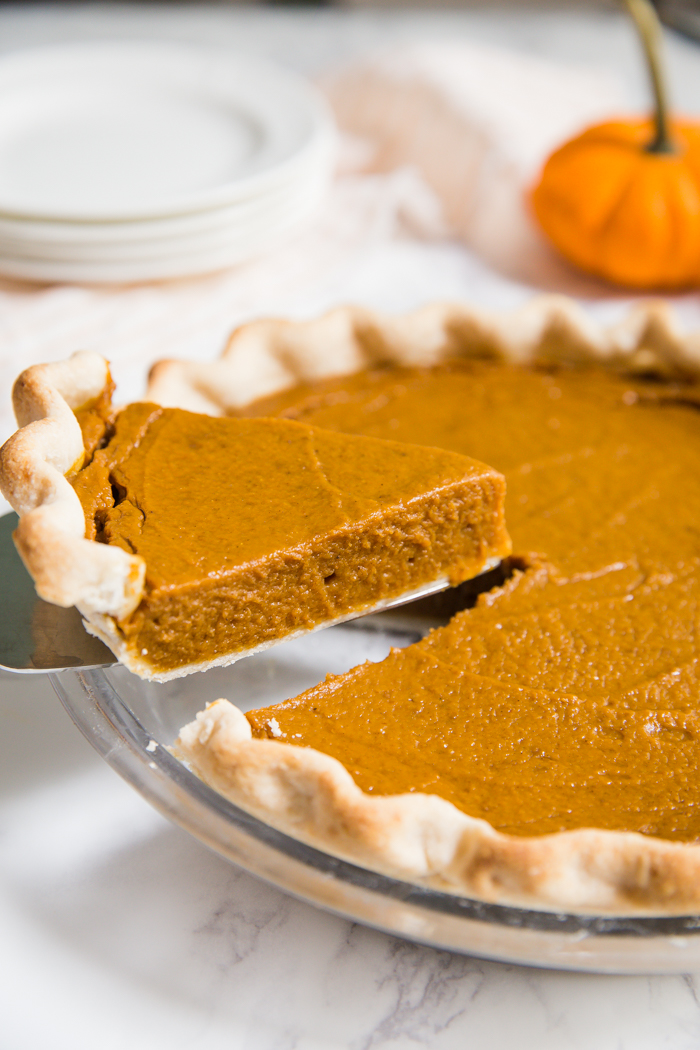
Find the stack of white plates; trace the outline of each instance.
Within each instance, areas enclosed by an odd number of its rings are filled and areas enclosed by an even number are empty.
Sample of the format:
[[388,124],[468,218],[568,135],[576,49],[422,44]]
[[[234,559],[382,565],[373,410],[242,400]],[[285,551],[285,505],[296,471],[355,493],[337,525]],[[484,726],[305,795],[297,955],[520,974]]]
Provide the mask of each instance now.
[[159,279],[213,272],[262,252],[310,216],[320,202],[331,174],[334,139],[331,119],[319,94],[298,76],[258,59],[237,57],[218,50],[145,43],[107,43],[43,49],[14,55],[0,60],[0,274],[39,281],[122,282]]

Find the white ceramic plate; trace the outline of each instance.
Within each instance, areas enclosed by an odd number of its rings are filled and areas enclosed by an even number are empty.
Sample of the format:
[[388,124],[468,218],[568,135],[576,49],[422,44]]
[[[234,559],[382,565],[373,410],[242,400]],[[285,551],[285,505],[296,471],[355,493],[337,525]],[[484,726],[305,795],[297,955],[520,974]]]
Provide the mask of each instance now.
[[300,222],[307,218],[307,214],[297,214],[291,222],[287,217],[272,229],[256,230],[254,236],[240,236],[225,230],[218,240],[214,238],[191,246],[180,244],[173,246],[171,250],[159,253],[136,252],[131,254],[97,258],[93,260],[64,258],[52,260],[43,258],[37,259],[15,256],[0,257],[0,272],[8,276],[36,282],[73,282],[91,284],[126,283],[177,278],[213,273],[253,258],[271,249],[286,238]]
[[127,282],[188,276],[216,271],[262,253],[312,214],[323,196],[332,170],[334,138],[332,124],[323,99],[301,79],[264,61],[233,56],[219,50],[144,43],[112,43],[41,49],[0,60],[0,273],[36,281]]
[[333,139],[324,138],[314,151],[308,151],[304,165],[299,165],[292,178],[257,195],[213,208],[166,217],[145,218],[110,223],[28,220],[0,214],[0,247],[19,245],[30,250],[36,248],[42,252],[57,249],[61,251],[86,246],[111,246],[124,243],[151,243],[156,240],[172,240],[184,235],[195,235],[221,228],[222,224],[242,220],[255,213],[265,213],[271,208],[287,205],[294,195],[305,192],[314,185],[318,193],[327,181],[333,158]]
[[330,132],[330,120],[320,96],[298,76],[260,60],[231,55],[221,50],[148,43],[106,43],[42,49],[13,55],[0,61],[0,215],[31,220],[82,222],[110,222],[179,215],[253,197],[284,182]]
[[15,262],[35,262],[38,266],[87,264],[107,267],[131,261],[136,265],[159,259],[180,257],[186,261],[188,253],[223,248],[227,245],[249,245],[252,251],[271,236],[282,233],[295,226],[312,212],[322,197],[325,189],[325,180],[315,178],[272,201],[264,200],[244,209],[223,209],[212,221],[187,229],[162,230],[150,237],[143,230],[134,238],[121,237],[110,242],[71,240],[45,242],[29,241],[0,232],[0,249],[5,269]]

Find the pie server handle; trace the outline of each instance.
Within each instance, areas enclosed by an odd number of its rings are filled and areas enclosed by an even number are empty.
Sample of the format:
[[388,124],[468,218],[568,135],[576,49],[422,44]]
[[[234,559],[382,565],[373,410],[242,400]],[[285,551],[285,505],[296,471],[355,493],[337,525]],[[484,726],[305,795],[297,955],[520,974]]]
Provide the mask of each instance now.
[[17,525],[18,517],[13,513],[0,516],[0,668],[17,673],[47,673],[73,668],[103,667],[116,663],[114,656],[102,642],[87,633],[83,627],[81,616],[75,608],[64,609],[50,604],[37,597],[32,579],[22,563],[13,543],[12,534]]

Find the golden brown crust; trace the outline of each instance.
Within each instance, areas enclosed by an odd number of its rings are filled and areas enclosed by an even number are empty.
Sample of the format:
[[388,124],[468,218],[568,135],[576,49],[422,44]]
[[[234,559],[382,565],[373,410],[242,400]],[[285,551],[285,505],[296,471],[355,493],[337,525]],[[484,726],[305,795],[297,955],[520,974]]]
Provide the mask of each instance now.
[[226,700],[217,700],[182,729],[173,749],[205,782],[238,805],[285,832],[352,861],[393,876],[495,903],[599,913],[679,913],[695,911],[700,903],[700,846],[671,843],[637,834],[586,829],[523,839],[498,833],[485,821],[470,817],[436,795],[414,794],[377,797],[362,793],[340,762],[315,750],[252,737],[250,724],[243,714]]
[[88,617],[96,612],[122,618],[135,608],[141,598],[145,567],[142,560],[120,550],[86,540],[84,515],[79,499],[64,475],[81,465],[84,452],[81,430],[73,410],[98,397],[110,381],[108,365],[98,354],[77,353],[67,361],[31,367],[20,375],[13,389],[14,410],[20,429],[0,448],[0,489],[20,518],[14,541],[42,599],[64,607],[75,605]]
[[592,359],[640,372],[656,371],[669,376],[694,375],[700,373],[700,334],[682,335],[668,306],[659,300],[638,305],[620,322],[608,328],[595,324],[578,304],[563,296],[540,296],[513,313],[493,313],[460,304],[435,303],[398,317],[384,316],[363,308],[350,306],[338,308],[308,323],[274,319],[247,323],[233,333],[221,358],[214,362],[161,361],[152,368],[147,398],[162,405],[221,415],[297,384],[352,373],[381,362],[412,366],[429,366],[453,357],[494,357],[516,362]]

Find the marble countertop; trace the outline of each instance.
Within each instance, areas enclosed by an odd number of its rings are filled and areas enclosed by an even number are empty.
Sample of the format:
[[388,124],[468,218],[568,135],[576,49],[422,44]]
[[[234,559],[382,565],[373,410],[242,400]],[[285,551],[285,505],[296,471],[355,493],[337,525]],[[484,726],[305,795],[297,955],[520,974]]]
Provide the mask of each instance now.
[[[561,1050],[689,1050],[700,1046],[700,980],[697,976],[615,977],[549,972],[477,960],[419,946],[352,924],[290,898],[221,860],[156,813],[97,756],[71,723],[44,677],[0,675],[0,1050],[150,1050],[166,1046],[206,1050],[316,1050],[420,1047]],[[221,42],[276,57],[311,73],[380,43],[432,33],[464,36],[620,69],[637,97],[644,89],[633,41],[619,18],[603,13],[456,12],[280,11],[197,5],[130,7],[99,5],[0,7],[0,51],[41,43],[110,36],[140,36]],[[401,280],[401,297],[386,286],[387,306],[405,309],[423,293],[466,294],[475,271],[459,247],[413,246],[391,278]],[[671,40],[674,91],[682,107],[700,109],[700,54],[690,42]],[[375,300],[381,299],[382,258],[375,253],[362,281],[347,286],[354,297],[370,286]]]

